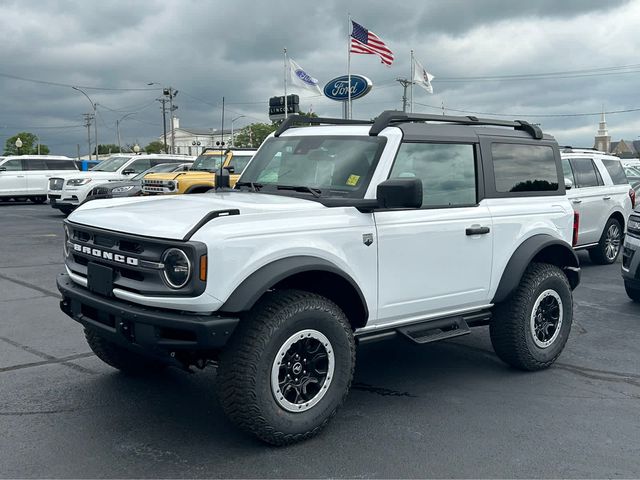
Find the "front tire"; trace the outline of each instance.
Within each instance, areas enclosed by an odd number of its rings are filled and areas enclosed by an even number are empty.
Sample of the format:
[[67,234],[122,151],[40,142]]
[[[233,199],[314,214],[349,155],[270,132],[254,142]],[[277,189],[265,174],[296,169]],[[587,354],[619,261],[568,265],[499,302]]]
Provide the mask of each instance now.
[[496,307],[490,326],[491,342],[498,357],[506,363],[518,369],[532,371],[548,368],[560,355],[568,339],[572,322],[572,293],[567,277],[557,266],[543,263],[532,263],[526,270],[519,285],[509,299]]
[[70,207],[60,207],[59,209],[61,213],[63,213],[66,217],[74,211],[74,208]]
[[349,391],[355,366],[355,344],[352,330],[342,310],[327,298],[311,293],[294,290],[286,290],[268,293],[241,322],[221,357],[218,373],[218,392],[224,411],[237,426],[270,444],[285,445],[311,438],[322,430],[340,407]]
[[116,344],[105,339],[90,329],[85,329],[85,337],[90,348],[95,353],[97,357],[107,364],[127,374],[137,376],[152,373],[156,373],[166,368],[166,364],[148,358],[130,351]]
[[589,250],[589,256],[593,263],[605,265],[614,263],[617,259],[621,248],[623,231],[619,221],[614,218],[610,218],[607,222],[598,244],[597,246]]
[[635,302],[640,302],[640,288],[632,286],[630,282],[625,281],[624,283],[626,292],[629,298]]

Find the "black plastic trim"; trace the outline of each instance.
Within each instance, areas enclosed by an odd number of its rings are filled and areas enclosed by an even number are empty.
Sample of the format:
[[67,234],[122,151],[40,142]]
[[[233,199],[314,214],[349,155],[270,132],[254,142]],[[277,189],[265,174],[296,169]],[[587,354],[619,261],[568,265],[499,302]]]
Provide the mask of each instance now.
[[278,137],[288,129],[297,124],[304,125],[304,124],[317,125],[325,124],[332,125],[366,125],[374,122],[363,120],[328,118],[311,117],[300,115],[289,115],[283,122],[273,136]]
[[580,272],[579,261],[576,254],[569,244],[547,234],[539,234],[531,237],[524,241],[514,252],[506,266],[493,299],[492,303],[498,303],[504,301],[518,286],[527,267],[538,253],[546,248],[556,246],[562,248],[562,254],[565,258],[565,263],[560,267],[567,269],[566,273],[570,280],[572,289],[578,286],[580,279]]
[[250,310],[259,298],[268,290],[283,280],[295,274],[311,271],[323,271],[337,274],[349,283],[357,293],[365,311],[365,319],[369,314],[367,304],[364,296],[358,285],[350,276],[330,262],[320,258],[309,256],[294,256],[275,261],[260,268],[244,280],[233,292],[219,310],[225,312],[235,313]]
[[239,209],[227,209],[223,210],[218,210],[207,213],[183,238],[183,241],[187,241],[203,226],[210,221],[214,219],[219,217],[226,216],[239,215],[240,213]]

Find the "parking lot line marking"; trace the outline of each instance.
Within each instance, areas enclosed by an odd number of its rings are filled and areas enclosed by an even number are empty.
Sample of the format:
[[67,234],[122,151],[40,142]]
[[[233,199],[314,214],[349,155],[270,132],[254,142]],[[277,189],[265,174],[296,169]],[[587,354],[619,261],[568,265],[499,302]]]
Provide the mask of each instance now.
[[[33,362],[0,368],[0,373],[17,370],[55,364],[60,364],[78,371],[85,373],[95,374],[96,372],[87,368],[69,362],[74,360],[96,356],[91,352],[88,353],[77,354],[61,358],[52,357],[52,360],[45,360],[37,362]],[[1,339],[6,341],[5,337]]]
[[48,296],[56,298],[60,298],[60,295],[56,292],[55,292],[36,286],[24,281],[15,279],[2,274],[0,274],[0,279],[2,279],[19,285],[30,289],[35,290]]

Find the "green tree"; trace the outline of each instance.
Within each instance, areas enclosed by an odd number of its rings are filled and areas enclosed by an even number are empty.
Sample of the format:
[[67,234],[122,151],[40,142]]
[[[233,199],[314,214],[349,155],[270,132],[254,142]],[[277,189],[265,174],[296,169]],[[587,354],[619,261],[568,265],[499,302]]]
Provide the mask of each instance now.
[[268,135],[276,130],[279,124],[274,122],[270,124],[266,123],[253,123],[241,129],[235,137],[234,145],[240,147],[252,147],[256,148],[261,145],[261,144]]
[[[108,154],[113,153],[118,153],[119,149],[118,145],[112,144],[100,144],[98,147],[98,151],[100,155]],[[93,154],[95,155],[95,150],[94,148]]]
[[[27,132],[20,132],[6,140],[4,152],[4,156],[13,155],[24,154],[32,155],[38,153],[38,138],[35,134]],[[40,144],[40,154],[46,154],[50,153],[50,149],[45,145]],[[19,150],[14,144],[19,137],[22,143],[22,146]]]
[[151,142],[144,148],[144,152],[151,153],[162,153],[164,149],[164,143],[161,141],[156,140]]

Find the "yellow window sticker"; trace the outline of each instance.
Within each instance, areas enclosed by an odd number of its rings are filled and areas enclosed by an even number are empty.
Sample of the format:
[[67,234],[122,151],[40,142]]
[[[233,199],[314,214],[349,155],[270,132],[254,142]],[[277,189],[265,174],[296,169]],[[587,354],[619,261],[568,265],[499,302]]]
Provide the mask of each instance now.
[[347,185],[352,186],[356,186],[361,176],[352,174],[352,175],[349,176],[346,182]]

